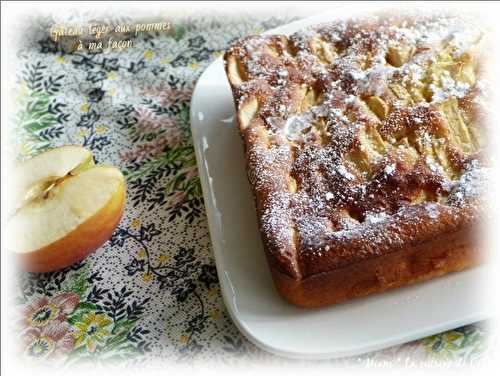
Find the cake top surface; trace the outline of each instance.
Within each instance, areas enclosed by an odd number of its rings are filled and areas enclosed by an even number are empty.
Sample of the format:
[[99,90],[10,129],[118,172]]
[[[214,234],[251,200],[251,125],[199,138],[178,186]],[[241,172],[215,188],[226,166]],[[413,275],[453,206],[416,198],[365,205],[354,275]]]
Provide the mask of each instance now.
[[[268,249],[285,264],[293,265],[286,271],[293,275],[319,272],[324,267],[340,266],[357,258],[380,253],[414,240],[416,236],[438,236],[440,231],[471,222],[487,176],[483,155],[487,92],[482,73],[483,31],[461,16],[440,15],[420,17],[369,17],[323,24],[288,36],[276,35],[247,37],[235,45],[225,55],[226,68],[237,106],[239,126],[246,143],[249,177],[256,196],[260,227]],[[323,255],[328,255],[329,262],[318,263]]]

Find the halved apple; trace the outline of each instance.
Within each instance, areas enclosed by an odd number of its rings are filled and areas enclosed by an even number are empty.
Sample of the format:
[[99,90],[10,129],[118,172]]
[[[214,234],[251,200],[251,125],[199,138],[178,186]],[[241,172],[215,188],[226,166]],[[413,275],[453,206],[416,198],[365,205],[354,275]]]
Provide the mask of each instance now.
[[24,162],[15,168],[12,183],[13,203],[12,214],[6,225],[7,242],[5,247],[16,254],[22,268],[27,271],[38,272],[47,272],[63,268],[83,259],[109,239],[120,220],[125,206],[125,181],[121,171],[114,167],[94,164],[91,152],[80,146],[63,146],[46,152]]

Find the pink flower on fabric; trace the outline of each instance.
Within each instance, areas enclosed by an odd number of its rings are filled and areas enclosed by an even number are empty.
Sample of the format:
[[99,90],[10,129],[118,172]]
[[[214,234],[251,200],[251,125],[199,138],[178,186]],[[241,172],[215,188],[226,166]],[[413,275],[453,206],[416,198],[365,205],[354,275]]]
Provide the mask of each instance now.
[[152,111],[148,109],[143,107],[139,107],[135,111],[137,115],[137,129],[138,133],[143,134],[157,130],[161,125],[157,118],[152,112]]
[[162,107],[169,107],[180,102],[189,102],[191,98],[192,94],[192,88],[188,88],[176,89],[172,88],[168,85],[163,82],[157,85],[149,85],[140,90],[139,95],[144,96],[158,100]]
[[23,313],[22,326],[39,328],[47,325],[53,321],[65,321],[67,315],[71,314],[79,303],[81,298],[76,294],[67,292],[65,293],[61,293],[50,298],[44,297],[38,298],[32,301],[32,303],[25,308]]
[[172,148],[176,148],[181,146],[182,145],[183,137],[183,133],[181,129],[177,127],[170,127],[172,128],[168,128],[164,136],[166,140],[167,145]]
[[42,327],[30,327],[26,329],[22,335],[25,343],[25,354],[30,357],[43,358],[60,356],[73,350],[75,344],[75,340],[70,329],[72,327],[66,322],[57,321],[53,320]]
[[151,145],[152,149],[157,147],[158,143],[166,144],[173,148],[180,146],[184,137],[182,131],[178,125],[177,119],[173,117],[163,116],[156,116],[149,108],[139,107],[135,110],[137,117],[137,123],[136,130],[139,135],[145,135],[150,133],[154,133],[160,130],[164,131],[161,138],[156,140],[152,143],[147,144],[146,146]]
[[183,204],[187,196],[188,195],[184,192],[180,192],[180,191],[172,194],[169,199],[169,206],[174,207],[179,206]]
[[185,174],[186,180],[190,180],[198,176],[198,171],[196,166],[194,166],[189,169],[189,170],[186,171],[186,176]]
[[191,99],[192,91],[191,89],[185,89],[181,90],[175,89],[170,90],[162,92],[158,97],[160,104],[164,107],[168,107],[174,104],[181,102],[187,102]]

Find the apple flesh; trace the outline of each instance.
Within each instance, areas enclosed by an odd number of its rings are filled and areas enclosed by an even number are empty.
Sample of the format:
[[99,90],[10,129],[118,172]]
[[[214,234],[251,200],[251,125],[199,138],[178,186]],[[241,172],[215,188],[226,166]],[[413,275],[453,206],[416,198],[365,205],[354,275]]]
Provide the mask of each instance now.
[[16,168],[15,179],[14,212],[6,225],[7,248],[15,254],[24,270],[34,272],[47,272],[63,268],[81,260],[94,251],[110,238],[122,216],[125,204],[125,181],[121,172],[116,167],[95,165],[91,153],[82,147],[74,146],[64,146],[41,154],[23,163]]

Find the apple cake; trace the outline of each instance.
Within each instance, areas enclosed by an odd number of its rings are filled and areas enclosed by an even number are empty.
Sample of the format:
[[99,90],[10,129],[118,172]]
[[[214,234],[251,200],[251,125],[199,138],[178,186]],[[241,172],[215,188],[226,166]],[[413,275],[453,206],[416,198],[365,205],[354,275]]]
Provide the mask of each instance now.
[[275,285],[280,294],[290,302],[300,306],[318,307],[428,279],[476,265],[484,258],[478,244],[477,227],[484,214],[482,194],[488,171],[485,142],[487,89],[484,76],[484,32],[471,21],[455,15],[397,16],[372,16],[338,21],[309,28],[291,35],[265,35],[245,37],[225,52],[224,61],[237,112],[237,122],[244,144],[249,180],[253,190],[260,230]]

